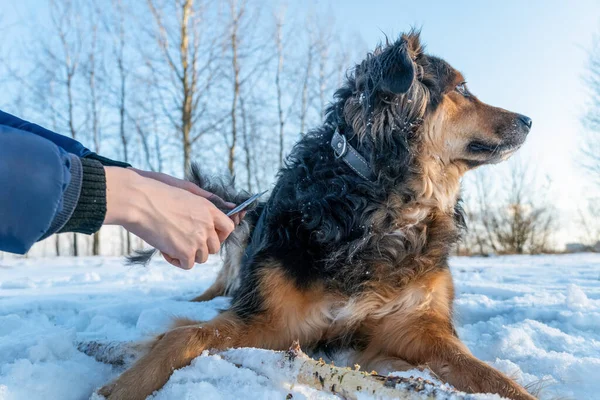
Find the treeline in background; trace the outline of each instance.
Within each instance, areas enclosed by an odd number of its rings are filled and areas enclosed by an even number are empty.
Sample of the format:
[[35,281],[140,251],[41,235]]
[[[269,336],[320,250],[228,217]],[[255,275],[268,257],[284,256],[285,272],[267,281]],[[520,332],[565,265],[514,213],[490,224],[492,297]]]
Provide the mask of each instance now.
[[[369,50],[359,34],[341,25],[332,12],[308,12],[300,14],[285,5],[253,0],[109,0],[98,3],[80,0],[48,0],[47,24],[27,26],[28,35],[0,56],[0,88],[11,95],[0,103],[2,109],[80,141],[95,152],[142,168],[181,176],[193,160],[210,173],[235,175],[237,186],[252,192],[269,189],[290,148],[304,132],[322,123],[326,106],[352,66]],[[540,181],[523,160],[515,160],[506,176],[499,180],[495,171],[484,168],[468,177],[463,197],[470,231],[457,251],[461,254],[533,254],[557,251],[553,235],[560,220],[548,194],[552,181]],[[123,255],[144,244],[120,228],[106,227],[95,235],[60,234],[34,246],[31,255]],[[589,84],[592,88],[592,105],[583,123],[589,135],[581,151],[582,169],[600,186],[600,46],[595,46],[590,58]],[[600,225],[596,217],[600,211],[597,200],[589,199],[589,209],[580,210],[581,244],[571,246],[571,250],[600,250]],[[5,28],[0,14],[0,36]]]

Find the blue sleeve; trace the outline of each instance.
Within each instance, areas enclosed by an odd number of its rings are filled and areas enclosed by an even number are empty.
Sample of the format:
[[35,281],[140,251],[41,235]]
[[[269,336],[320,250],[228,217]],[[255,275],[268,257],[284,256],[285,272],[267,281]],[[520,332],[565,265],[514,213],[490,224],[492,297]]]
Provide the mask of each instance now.
[[67,152],[82,157],[86,157],[92,153],[89,149],[85,148],[82,144],[66,136],[55,133],[40,126],[20,119],[10,114],[4,112],[0,110],[0,126],[5,126],[14,128],[23,131],[32,133],[50,141]]
[[[73,163],[79,162],[79,158],[45,138],[48,131],[31,124],[26,125],[28,129],[43,130],[36,134],[4,125],[0,122],[0,250],[22,254],[26,253],[33,244],[49,232],[61,228],[55,226],[55,218],[65,207],[65,193],[72,184],[72,171]],[[77,143],[64,142],[67,148],[83,154],[86,149]],[[6,114],[0,113],[0,118],[5,118]],[[50,134],[49,139],[54,138]]]

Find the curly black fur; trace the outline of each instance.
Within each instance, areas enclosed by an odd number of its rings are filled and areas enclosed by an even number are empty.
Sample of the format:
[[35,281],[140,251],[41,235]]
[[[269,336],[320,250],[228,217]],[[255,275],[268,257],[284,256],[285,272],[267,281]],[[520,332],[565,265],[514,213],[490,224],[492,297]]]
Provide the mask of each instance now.
[[[333,105],[329,107],[324,125],[308,133],[296,144],[279,174],[277,183],[256,225],[242,265],[242,285],[235,294],[232,307],[241,317],[250,317],[261,310],[261,300],[258,290],[259,272],[271,265],[282,268],[298,287],[307,287],[316,282],[325,282],[328,287],[348,295],[359,293],[375,268],[389,268],[389,275],[398,273],[398,266],[408,258],[429,252],[432,263],[444,264],[449,252],[459,235],[458,225],[463,221],[461,208],[456,206],[454,226],[440,228],[437,242],[424,245],[399,233],[397,225],[399,209],[388,204],[392,195],[407,204],[414,200],[416,195],[407,184],[410,178],[419,172],[414,156],[419,137],[418,133],[425,113],[434,111],[440,101],[445,83],[451,81],[452,68],[441,59],[424,55],[416,32],[411,32],[392,44],[380,47],[356,67],[343,86],[335,94]],[[377,179],[373,182],[361,178],[345,164],[334,157],[330,142],[336,128],[344,134],[352,145],[368,160]]]
[[[207,199],[223,212],[227,212],[230,208],[223,202],[229,202],[235,204],[239,204],[247,200],[252,195],[243,190],[237,190],[235,187],[235,178],[211,177],[202,173],[198,163],[192,163],[189,170],[186,175],[187,180],[208,191],[216,195]],[[127,263],[131,265],[136,264],[147,265],[151,260],[153,256],[157,253],[157,249],[149,249],[145,250],[136,250],[134,254],[127,257]],[[226,241],[225,245],[239,245],[238,240],[236,235],[230,235]],[[256,209],[256,203],[251,205],[246,209],[249,211]]]

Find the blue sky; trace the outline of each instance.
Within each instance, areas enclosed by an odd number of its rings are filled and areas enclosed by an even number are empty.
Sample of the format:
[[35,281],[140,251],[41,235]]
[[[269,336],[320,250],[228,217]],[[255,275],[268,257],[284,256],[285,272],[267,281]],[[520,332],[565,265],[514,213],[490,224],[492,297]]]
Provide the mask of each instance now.
[[[296,14],[313,11],[333,14],[338,26],[361,35],[369,49],[383,38],[383,33],[393,37],[413,26],[422,27],[422,36],[429,52],[443,57],[466,75],[470,89],[485,102],[527,115],[533,119],[533,129],[526,144],[520,152],[522,157],[541,178],[546,175],[552,179],[554,187],[553,201],[567,217],[575,215],[581,197],[589,194],[592,189],[586,186],[586,179],[576,165],[577,151],[582,130],[580,120],[587,98],[587,91],[582,79],[586,69],[588,51],[594,34],[600,31],[600,1],[589,0],[567,1],[548,0],[508,1],[405,1],[398,0],[370,1],[339,0],[327,2],[307,1],[288,2],[288,12]],[[43,15],[46,8],[46,0],[25,0],[18,2],[0,0],[4,24],[17,22],[34,14]],[[7,31],[0,30],[5,43],[13,43],[24,29],[14,26]],[[564,227],[562,235],[564,240],[574,238],[574,227]]]

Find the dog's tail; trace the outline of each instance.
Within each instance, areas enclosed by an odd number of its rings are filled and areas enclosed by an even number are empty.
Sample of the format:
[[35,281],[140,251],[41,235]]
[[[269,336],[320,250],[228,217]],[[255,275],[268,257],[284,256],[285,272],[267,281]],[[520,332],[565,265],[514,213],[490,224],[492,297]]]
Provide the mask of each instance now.
[[[202,173],[199,167],[196,163],[192,163],[191,167],[186,175],[186,179],[203,189],[215,194],[217,197],[207,199],[222,211],[227,212],[228,208],[223,202],[229,202],[235,204],[239,204],[251,197],[251,194],[243,190],[239,191],[235,189],[235,182],[234,178],[218,178],[210,177]],[[157,249],[150,249],[146,250],[138,250],[127,257],[128,264],[136,264],[147,265],[156,253]],[[236,228],[234,233],[227,238],[222,249],[233,246],[238,247],[244,245],[240,241],[240,236],[244,237],[245,235],[234,234],[240,231],[248,230],[246,221],[242,221]],[[250,205],[246,210],[250,211],[256,208],[256,203]]]

